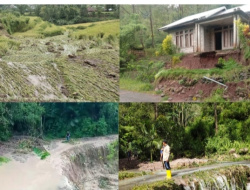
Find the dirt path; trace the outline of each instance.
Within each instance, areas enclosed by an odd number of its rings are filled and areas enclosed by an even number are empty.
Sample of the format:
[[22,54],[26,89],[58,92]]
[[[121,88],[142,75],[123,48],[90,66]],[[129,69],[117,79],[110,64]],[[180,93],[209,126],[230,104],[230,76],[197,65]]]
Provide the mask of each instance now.
[[161,97],[157,95],[155,95],[144,93],[134,92],[132,91],[120,90],[120,102],[161,102]]
[[[162,180],[164,180],[166,175],[165,171],[160,171],[152,175],[147,175],[140,177],[133,178],[125,180],[119,181],[119,190],[127,190],[132,189],[135,185],[139,185],[143,184],[150,183]],[[172,177],[174,178],[185,175],[193,173],[199,171],[203,171],[217,168],[222,167],[236,165],[240,164],[242,165],[246,165],[250,166],[250,161],[242,161],[240,162],[228,162],[217,164],[195,168],[191,168],[174,171],[172,169]]]
[[[0,168],[1,189],[22,190],[69,190],[73,189],[69,183],[67,178],[63,175],[62,168],[65,161],[62,159],[62,155],[67,151],[73,148],[87,144],[94,144],[94,146],[100,146],[108,143],[112,141],[117,138],[117,135],[111,135],[113,136],[100,137],[84,139],[79,141],[73,145],[66,143],[62,143],[62,140],[57,140],[53,141],[45,148],[48,149],[51,155],[44,160],[40,160],[38,156],[34,155],[30,156],[25,163],[17,161],[13,159],[7,164],[3,164]],[[3,156],[10,158],[13,156],[9,153]],[[15,182],[12,180],[15,179]]]

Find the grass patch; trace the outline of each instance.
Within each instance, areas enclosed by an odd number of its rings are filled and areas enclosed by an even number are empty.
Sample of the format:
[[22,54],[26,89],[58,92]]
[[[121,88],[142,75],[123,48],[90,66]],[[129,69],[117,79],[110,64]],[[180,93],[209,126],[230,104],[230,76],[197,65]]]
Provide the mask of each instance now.
[[152,84],[145,82],[139,81],[135,79],[125,77],[121,77],[120,80],[120,89],[133,91],[140,92],[145,91],[150,92],[148,91],[153,91],[153,87]]
[[128,178],[132,178],[146,175],[151,175],[154,173],[150,172],[144,172],[146,171],[138,172],[134,172],[120,171],[119,174],[119,180],[123,180]]
[[155,81],[158,82],[162,80],[163,79],[178,79],[178,78],[183,76],[184,77],[197,78],[201,78],[204,76],[208,76],[206,77],[213,76],[221,76],[226,79],[228,80],[232,80],[233,74],[242,69],[242,65],[240,65],[234,61],[232,58],[224,63],[224,65],[223,69],[219,68],[203,69],[187,69],[181,68],[167,69],[169,70],[164,69],[160,70],[155,76]]
[[[75,38],[78,39],[82,38],[82,36],[98,36],[98,34],[103,33],[102,37],[103,36],[109,40],[110,40],[111,37],[108,36],[118,37],[119,36],[119,32],[120,24],[119,20],[110,20],[112,21],[107,21],[95,22],[95,24],[91,23],[87,23],[74,25],[75,28],[85,28],[83,29],[73,31],[71,35]],[[68,27],[69,27],[73,26],[73,25],[68,25]]]
[[47,159],[45,158],[51,154],[47,151],[43,151],[40,149],[36,147],[34,148],[33,149],[34,153],[41,158],[41,160]]
[[9,158],[3,157],[0,156],[0,165],[4,163],[7,163],[11,160]]
[[27,16],[25,17],[29,18],[29,25],[31,25],[30,29],[26,31],[22,32],[23,31],[14,33],[14,36],[25,37],[29,37],[42,38],[52,36],[62,35],[67,28],[66,27],[58,26],[55,25],[49,22],[45,21],[38,17]]
[[3,36],[0,36],[0,56],[2,56],[6,54],[9,50],[17,50],[19,48],[20,44],[19,42],[12,40],[7,37]]
[[131,189],[134,190],[146,190],[144,189],[151,190],[166,190],[164,189],[173,190],[181,190],[182,188],[176,184],[175,184],[174,180],[165,180],[163,181],[159,181],[154,183],[141,185],[140,186],[136,186]]
[[208,102],[225,102],[225,99],[223,98],[224,88],[219,88],[217,89],[212,93],[210,97],[207,98],[203,101]]

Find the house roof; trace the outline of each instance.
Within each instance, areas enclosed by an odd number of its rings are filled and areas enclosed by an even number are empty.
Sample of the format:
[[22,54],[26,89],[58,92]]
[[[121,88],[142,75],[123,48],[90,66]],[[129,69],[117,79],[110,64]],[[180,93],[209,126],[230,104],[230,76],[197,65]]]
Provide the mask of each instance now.
[[161,30],[168,30],[177,27],[181,25],[195,23],[195,22],[207,19],[218,17],[223,15],[230,14],[236,11],[240,11],[245,13],[249,13],[250,11],[250,5],[243,5],[245,6],[235,7],[227,10],[225,6],[221,7],[211,10],[200,13],[185,17],[172,23],[167,25],[160,28],[158,29]]

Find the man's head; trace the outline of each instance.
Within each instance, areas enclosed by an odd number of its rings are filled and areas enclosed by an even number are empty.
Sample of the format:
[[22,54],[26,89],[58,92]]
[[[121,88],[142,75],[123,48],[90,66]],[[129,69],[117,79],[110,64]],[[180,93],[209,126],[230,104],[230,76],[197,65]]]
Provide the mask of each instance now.
[[167,146],[167,141],[165,140],[164,139],[162,143],[164,147],[166,144]]

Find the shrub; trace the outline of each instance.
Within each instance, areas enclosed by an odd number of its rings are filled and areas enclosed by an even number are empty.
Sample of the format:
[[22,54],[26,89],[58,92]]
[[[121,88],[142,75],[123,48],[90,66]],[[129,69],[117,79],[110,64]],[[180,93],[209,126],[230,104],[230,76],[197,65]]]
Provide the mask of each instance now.
[[86,40],[87,38],[88,37],[84,34],[79,34],[81,35],[78,35],[77,39],[82,39]]
[[248,24],[243,24],[239,19],[237,22],[238,29],[239,27],[240,39],[241,43],[243,48],[244,54],[245,59],[249,59],[250,57],[250,28]]
[[108,34],[107,40],[109,44],[110,44],[115,41],[115,40],[114,36],[110,34],[109,36]]
[[42,160],[43,160],[48,156],[51,154],[49,152],[45,150],[46,151],[43,151],[40,149],[36,147],[33,148],[34,153],[40,157],[41,159]]
[[225,59],[224,59],[220,57],[218,60],[218,62],[215,66],[218,68],[222,69],[225,65]]
[[176,49],[172,41],[172,35],[167,35],[165,39],[163,40],[162,44],[162,48],[165,53],[169,55],[171,55],[175,53],[176,51]]
[[85,26],[77,26],[76,29],[82,30],[88,28]]
[[92,27],[96,25],[93,23],[87,27]]
[[63,34],[64,30],[60,28],[54,28],[56,29],[52,29],[45,31],[44,31],[40,33],[46,37],[50,37],[54,36],[61,35]]
[[102,38],[104,37],[105,33],[103,32],[101,32],[97,34],[97,37]]
[[179,56],[173,56],[172,59],[172,66],[174,66],[178,63],[180,63],[180,61],[181,61]]

